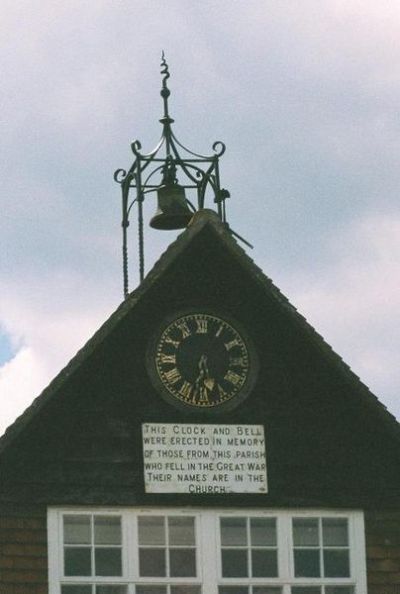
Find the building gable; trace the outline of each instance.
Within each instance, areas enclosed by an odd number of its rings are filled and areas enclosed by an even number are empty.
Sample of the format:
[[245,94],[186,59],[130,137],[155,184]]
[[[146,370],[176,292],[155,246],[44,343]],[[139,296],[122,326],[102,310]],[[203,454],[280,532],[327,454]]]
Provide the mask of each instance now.
[[[227,495],[177,494],[145,494],[143,468],[142,423],[263,424],[265,432],[269,489],[267,494],[228,495],[230,504],[258,506],[323,506],[372,507],[378,503],[391,506],[399,503],[400,430],[394,419],[243,252],[214,214],[204,211],[197,213],[192,224],[167,251],[136,292],[129,297],[33,405],[2,438],[0,465],[2,480],[1,501],[5,504],[15,501],[61,504],[121,505],[156,504],[226,505]],[[170,405],[160,396],[150,380],[146,365],[148,345],[157,329],[168,316],[187,309],[208,310],[236,320],[249,333],[257,351],[260,365],[257,380],[249,396],[235,408],[221,414],[188,412]]]

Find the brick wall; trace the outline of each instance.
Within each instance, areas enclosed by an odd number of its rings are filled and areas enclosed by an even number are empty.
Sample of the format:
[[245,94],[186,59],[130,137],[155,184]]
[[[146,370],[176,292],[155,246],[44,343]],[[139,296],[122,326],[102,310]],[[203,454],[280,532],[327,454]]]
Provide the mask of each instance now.
[[0,512],[0,594],[47,594],[48,590],[47,581],[47,543],[46,510],[38,510],[22,511],[17,514],[10,512]]
[[379,511],[375,512],[367,512],[365,516],[367,561],[368,594],[400,594],[400,512],[386,512]]

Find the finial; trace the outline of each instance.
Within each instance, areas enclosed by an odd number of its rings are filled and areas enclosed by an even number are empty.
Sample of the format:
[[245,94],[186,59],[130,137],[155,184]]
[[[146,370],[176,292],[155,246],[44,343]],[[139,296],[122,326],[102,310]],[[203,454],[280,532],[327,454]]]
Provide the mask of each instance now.
[[163,50],[162,52],[161,61],[161,74],[164,75],[162,81],[162,85],[161,96],[165,99],[169,97],[170,93],[170,91],[167,86],[167,80],[169,79],[170,75],[168,68],[169,68],[165,58],[165,54]]

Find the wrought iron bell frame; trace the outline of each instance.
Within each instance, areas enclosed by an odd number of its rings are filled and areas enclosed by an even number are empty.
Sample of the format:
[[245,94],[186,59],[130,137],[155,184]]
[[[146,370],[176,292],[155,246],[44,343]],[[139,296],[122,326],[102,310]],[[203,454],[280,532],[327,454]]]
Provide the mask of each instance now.
[[[149,153],[145,154],[141,152],[141,144],[137,139],[130,145],[135,158],[129,170],[121,169],[115,170],[114,179],[121,186],[122,196],[122,220],[123,282],[124,296],[127,297],[129,292],[128,269],[128,231],[132,206],[137,203],[138,211],[139,264],[140,282],[144,277],[144,242],[143,219],[143,203],[147,194],[158,191],[164,182],[155,183],[154,176],[159,172],[162,176],[168,168],[173,168],[176,172],[176,176],[182,188],[196,191],[197,203],[196,207],[186,198],[186,202],[193,213],[204,208],[207,190],[211,190],[216,205],[217,213],[223,223],[226,223],[226,208],[225,201],[230,195],[228,191],[220,187],[219,159],[224,153],[226,148],[224,142],[216,141],[212,146],[213,154],[209,156],[199,154],[185,147],[177,138],[172,130],[173,118],[169,116],[168,99],[171,93],[166,83],[170,76],[169,70],[163,51],[161,63],[162,88],[160,93],[163,99],[163,117],[159,120],[162,125],[162,135],[156,147]],[[130,200],[130,191],[136,188],[136,196]]]

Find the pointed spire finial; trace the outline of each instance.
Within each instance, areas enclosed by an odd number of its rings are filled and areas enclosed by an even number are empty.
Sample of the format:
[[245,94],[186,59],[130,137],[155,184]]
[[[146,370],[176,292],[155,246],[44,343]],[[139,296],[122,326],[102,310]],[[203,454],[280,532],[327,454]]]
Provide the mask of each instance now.
[[162,85],[161,95],[164,97],[168,97],[170,95],[170,91],[167,87],[167,82],[166,82],[170,77],[169,68],[165,58],[165,54],[163,50],[162,52],[161,61],[161,74],[163,74]]
[[169,68],[165,58],[165,54],[162,50],[161,61],[161,74],[163,75],[162,82],[162,88],[160,93],[163,98],[164,106],[164,117],[169,119],[168,106],[168,98],[170,95],[170,91],[167,86],[167,81],[170,77]]

